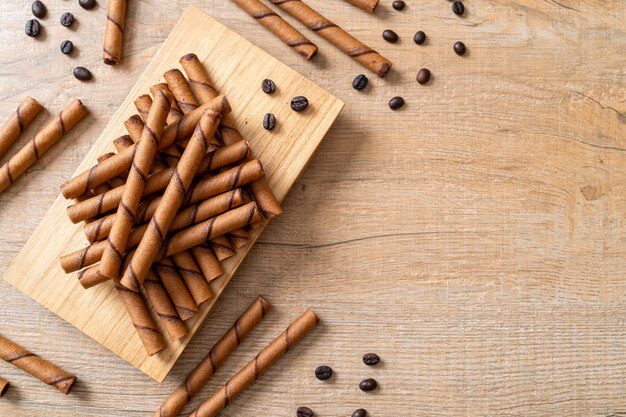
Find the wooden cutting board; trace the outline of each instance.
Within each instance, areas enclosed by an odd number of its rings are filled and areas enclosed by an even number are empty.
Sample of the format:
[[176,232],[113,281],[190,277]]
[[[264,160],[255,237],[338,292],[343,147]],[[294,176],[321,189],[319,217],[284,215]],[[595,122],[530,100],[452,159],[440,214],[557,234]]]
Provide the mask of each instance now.
[[[150,86],[162,80],[162,74],[170,68],[180,68],[178,61],[185,54],[193,52],[202,60],[217,88],[227,96],[233,108],[233,116],[243,137],[250,142],[254,156],[262,161],[270,184],[277,198],[282,201],[311,158],[317,147],[343,107],[343,103],[323,89],[255,46],[195,7],[190,7],[185,13],[98,139],[75,173],[80,173],[95,164],[98,156],[113,149],[112,140],[125,133],[123,121],[136,112],[132,101],[138,96],[149,92]],[[225,274],[211,284],[216,297],[202,305],[200,314],[187,321],[190,331],[189,335],[177,342],[168,341],[168,348],[159,354],[148,358],[119,298],[109,282],[87,291],[79,285],[75,274],[65,274],[59,265],[58,257],[88,245],[80,225],[71,224],[66,214],[67,201],[60,195],[5,274],[5,280],[91,337],[157,381],[164,379],[204,320],[253,244],[239,250],[237,255],[223,262]],[[305,95],[311,104],[305,112],[297,113],[290,109],[290,99],[298,95]],[[262,128],[263,115],[268,112],[275,113],[278,125],[271,133]],[[264,78],[272,78],[278,86],[275,93],[267,96],[259,89]],[[251,241],[255,242],[263,229],[252,232]]]

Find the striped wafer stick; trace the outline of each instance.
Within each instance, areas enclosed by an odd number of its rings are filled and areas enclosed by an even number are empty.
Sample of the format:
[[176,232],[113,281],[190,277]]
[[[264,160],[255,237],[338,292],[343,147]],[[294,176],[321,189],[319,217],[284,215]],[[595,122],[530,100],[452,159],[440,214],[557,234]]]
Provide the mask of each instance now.
[[219,261],[211,249],[203,245],[197,246],[191,249],[195,259],[200,267],[205,279],[209,282],[217,278],[223,274],[223,269]]
[[186,285],[193,297],[195,302],[199,305],[212,298],[213,298],[213,293],[200,268],[194,258],[191,252],[188,250],[177,254],[173,255],[172,259]]
[[[136,140],[132,139],[136,142],[140,139],[145,125],[144,123],[147,119],[153,100],[149,95],[145,94],[136,98],[134,102],[136,108],[139,114],[140,118],[133,118],[132,116],[125,122],[128,123],[127,129],[135,134]],[[155,156],[150,174],[160,171],[169,167],[168,163],[162,158],[161,151],[155,155]],[[171,106],[166,119],[166,125],[175,122],[181,118],[177,118],[172,121],[170,117],[171,112]],[[161,90],[169,97],[173,97],[169,90]],[[163,152],[171,148],[171,147],[163,150]],[[172,103],[176,101],[172,99]],[[176,147],[176,145],[172,145],[172,147]]]
[[[170,124],[180,119],[183,115],[183,114],[177,102],[174,100],[170,109],[167,119],[166,123]],[[173,95],[173,94],[166,83],[159,83],[151,86],[150,91],[153,96],[155,95],[157,90],[162,90],[165,92]]]
[[0,377],[0,398],[4,396],[4,395],[8,390],[10,386],[10,385],[9,381],[5,380],[4,378]]
[[166,291],[161,282],[160,278],[151,270],[144,283],[144,287],[147,295],[154,309],[164,326],[171,340],[175,341],[187,335],[188,330],[184,322],[179,316]]
[[320,14],[300,0],[270,0],[305,25],[311,30],[317,33],[359,63],[373,72],[380,77],[384,77],[393,64],[388,60],[361,42]]
[[182,320],[187,320],[199,312],[199,311],[194,299],[174,264],[169,257],[153,264],[153,269],[160,278],[162,283],[170,297],[179,315]]
[[347,1],[356,6],[366,11],[371,14],[374,13],[375,10],[379,2],[379,0],[347,0]]
[[181,71],[177,69],[168,70],[164,75],[164,77],[170,90],[176,99],[177,103],[184,115],[194,110],[199,107],[199,104]]
[[137,97],[134,101],[135,106],[141,119],[144,123],[147,121],[150,108],[151,108],[153,101],[150,95],[146,94]]
[[114,140],[113,143],[117,151],[120,152],[129,147],[133,145],[134,143],[130,135],[122,135]]
[[104,37],[103,54],[103,60],[106,65],[114,65],[120,62],[122,57],[123,37],[125,24],[126,6],[126,0],[107,0],[107,18]]
[[241,228],[231,232],[227,235],[229,240],[234,248],[237,249],[241,248],[247,245],[249,241],[250,237],[248,231],[243,228]]
[[[41,131],[23,147],[7,162],[0,169],[0,193],[5,190],[20,176],[38,160],[46,152],[63,137],[64,134],[75,126],[87,113],[87,109],[80,100],[76,99],[69,104],[65,109],[60,112],[58,116],[44,126]],[[73,197],[77,197],[85,193],[82,192]]]
[[152,417],[176,417],[196,394],[204,387],[210,378],[245,339],[248,335],[265,316],[272,306],[263,297],[259,296],[242,314],[206,355],[186,377],[184,381],[171,393]]
[[139,141],[141,137],[143,131],[144,125],[143,121],[140,115],[136,114],[129,117],[124,123],[126,129],[133,142],[135,143]]
[[262,25],[273,33],[287,45],[306,59],[309,60],[317,53],[318,49],[315,45],[297,30],[259,0],[233,0],[238,6]]
[[217,236],[209,241],[208,243],[212,249],[216,257],[220,262],[236,255],[236,251],[229,240],[226,236]]
[[30,96],[25,97],[14,112],[0,129],[0,158],[2,158],[8,150],[17,140],[22,133],[30,124],[37,114],[43,110],[43,106]]

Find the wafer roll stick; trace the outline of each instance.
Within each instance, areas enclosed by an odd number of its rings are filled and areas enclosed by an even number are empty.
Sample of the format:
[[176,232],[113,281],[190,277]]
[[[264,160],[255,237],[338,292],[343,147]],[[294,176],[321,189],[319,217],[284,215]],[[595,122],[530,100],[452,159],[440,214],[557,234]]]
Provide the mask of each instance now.
[[8,150],[17,140],[23,132],[30,124],[37,114],[43,110],[43,106],[34,99],[29,96],[25,97],[14,112],[0,129],[0,158],[2,158]]
[[359,63],[373,72],[380,77],[384,77],[393,64],[388,60],[355,38],[335,24],[330,21],[300,0],[270,0],[305,25],[311,30],[317,33]]
[[[94,187],[107,181],[112,178],[121,174],[131,167],[135,145],[125,150],[114,157],[102,163],[95,166],[64,183],[61,187],[62,194],[68,199],[78,197]],[[217,102],[211,102],[187,114],[177,122],[173,123],[165,128],[161,139],[159,143],[159,150],[167,148],[182,138],[190,136],[195,128],[201,117],[208,108],[218,112],[221,107],[221,103]]]
[[197,305],[200,305],[213,297],[213,293],[201,270],[190,251],[186,250],[173,256],[172,259]]
[[199,312],[198,308],[192,296],[179,273],[170,258],[166,258],[157,262],[153,265],[153,269],[160,278],[162,283],[170,297],[179,315],[182,320],[187,320]]
[[379,0],[347,0],[347,1],[356,6],[366,11],[371,14],[374,13],[375,10],[379,2]]
[[[138,97],[135,101],[135,104],[138,111],[142,116],[134,115],[125,121],[125,126],[133,142],[138,142],[141,138],[142,133],[145,126],[142,117],[146,118],[152,104],[152,99],[147,95]],[[155,157],[151,171],[151,173],[157,172],[169,167],[169,166],[159,153]],[[166,118],[166,124],[168,124]],[[168,117],[169,119],[169,112]]]
[[10,386],[10,385],[9,381],[6,380],[1,377],[0,378],[0,398],[4,396],[4,395],[8,390]]
[[228,239],[231,243],[234,248],[237,249],[241,248],[247,245],[249,241],[250,237],[248,231],[243,228],[234,230],[227,235]]
[[[14,155],[5,165],[0,168],[0,193],[5,190],[20,176],[29,168],[46,152],[63,137],[64,134],[75,126],[87,113],[87,109],[80,100],[74,100],[51,121],[44,126],[40,132]],[[82,192],[73,197],[77,197],[85,193]]]
[[[214,99],[218,93],[211,83],[208,75],[203,65],[195,54],[189,54],[181,57],[180,62],[194,89],[202,102],[207,103]],[[265,217],[270,219],[278,215],[282,212],[280,205],[273,194],[266,178],[262,178],[254,182],[251,186],[252,191],[257,202]],[[229,145],[244,140],[236,128],[232,115],[227,115],[222,121],[219,131],[225,145]]]
[[262,25],[269,30],[291,48],[306,59],[310,60],[317,52],[319,48],[298,31],[259,0],[233,0],[238,6]]
[[[96,196],[104,193],[111,190],[112,188],[110,184],[108,183],[104,183],[94,188],[93,193]],[[99,163],[115,155],[115,153],[111,152],[102,155],[97,158],[98,163]]]
[[173,167],[177,166],[182,154],[181,150],[178,147],[178,145],[173,145],[161,151],[160,156],[166,163],[169,167]]
[[265,316],[267,312],[273,306],[260,295],[242,314],[229,329],[212,348],[209,352],[187,376],[184,381],[171,393],[152,417],[176,417],[196,394],[204,387],[210,378],[214,374],[245,339],[248,335]]
[[[198,170],[202,161],[207,153],[214,150],[211,146],[211,140],[222,117],[220,113],[209,110],[201,119],[195,131],[189,144],[185,150],[178,165],[174,168],[174,172],[154,215],[149,224],[148,229],[137,249],[135,254],[121,281],[128,289],[138,292],[150,268],[155,256],[160,249],[178,210],[182,206],[186,194],[192,181]],[[224,114],[231,110],[227,103],[224,109]]]
[[197,246],[191,249],[195,259],[199,266],[203,274],[205,279],[209,282],[217,278],[223,274],[223,269],[220,263],[211,249],[207,247],[202,245],[203,246]]
[[129,147],[133,145],[134,143],[130,135],[122,135],[114,140],[113,142],[114,146],[118,152],[120,152]]
[[154,157],[157,153],[159,141],[162,135],[165,124],[165,120],[170,107],[170,100],[163,92],[159,91],[151,108],[141,140],[138,142],[132,164],[118,209],[118,214],[115,219],[111,232],[108,238],[108,244],[103,254],[99,269],[100,274],[109,278],[117,278],[120,266],[123,261],[123,255],[126,250],[128,240],[136,215],[137,209],[147,181]]
[[246,365],[236,374],[218,391],[195,410],[189,417],[214,417],[222,410],[226,407],[241,393],[253,383],[279,359],[286,353],[318,324],[319,320],[316,314],[312,310],[308,309],[290,325],[288,328],[257,354],[257,356]]
[[[176,101],[173,101],[167,119],[166,123],[170,124],[180,119],[183,115],[181,110]],[[165,92],[173,95],[173,94],[166,83],[159,83],[151,86],[150,91],[153,96],[155,95],[157,90],[161,90]]]
[[123,37],[125,25],[126,5],[126,0],[107,0],[107,19],[104,37],[103,54],[103,60],[105,64],[114,65],[120,62],[122,57],[123,41]]
[[181,71],[177,69],[168,70],[164,75],[164,77],[170,90],[176,99],[178,105],[184,115],[194,110],[199,107],[199,104]]
[[129,117],[124,123],[126,129],[133,142],[136,143],[140,140],[143,131],[144,125],[143,121],[140,115],[136,114]]
[[172,341],[178,340],[187,335],[188,331],[186,326],[176,310],[163,286],[159,277],[151,270],[144,283],[144,287],[147,295],[156,313],[159,317],[169,336]]
[[152,98],[147,94],[143,94],[135,99],[134,103],[139,115],[144,123],[147,121],[148,115],[153,102]]
[[12,364],[37,378],[43,382],[54,387],[67,396],[77,379],[77,377],[57,367],[19,345],[0,335],[0,358],[7,362]]
[[227,236],[219,236],[212,239],[208,242],[211,247],[217,258],[220,262],[236,255],[236,252],[234,248],[226,237]]

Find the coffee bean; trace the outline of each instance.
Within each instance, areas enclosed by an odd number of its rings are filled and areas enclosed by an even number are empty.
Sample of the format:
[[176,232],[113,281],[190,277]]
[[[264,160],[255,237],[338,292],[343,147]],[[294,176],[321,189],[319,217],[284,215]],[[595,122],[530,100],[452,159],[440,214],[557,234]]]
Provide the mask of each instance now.
[[[392,98],[389,102],[389,107],[393,110],[397,110],[404,106],[405,103],[403,98],[398,96]],[[363,359],[366,364],[368,363],[366,362],[365,361],[365,355]],[[372,363],[372,365],[374,364],[376,363]]]
[[360,389],[365,392],[369,392],[375,390],[378,386],[377,381],[374,379],[366,379],[362,381],[361,381],[359,385]]
[[419,45],[422,45],[426,40],[426,35],[423,31],[419,31],[415,33],[414,38],[414,42]]
[[454,51],[457,55],[462,56],[464,55],[466,51],[466,47],[464,43],[460,41],[457,42],[456,41],[453,47]]
[[366,87],[368,83],[368,79],[364,74],[360,74],[353,80],[352,87],[357,90],[362,90]]
[[397,42],[399,38],[397,34],[393,31],[388,29],[389,30],[384,30],[382,35],[384,40],[391,43],[395,43]]
[[416,78],[417,82],[422,85],[428,83],[431,77],[431,73],[428,69],[424,68],[423,68],[418,71]]
[[70,54],[73,48],[73,44],[71,41],[67,40],[66,40],[61,43],[60,49],[63,54]]
[[461,16],[463,15],[465,10],[464,5],[461,1],[455,1],[452,5],[452,9],[455,14]]
[[33,15],[39,18],[43,18],[46,16],[47,12],[46,6],[40,1],[38,0],[33,2],[31,8]]
[[[380,359],[378,355],[374,353],[366,353],[363,357],[363,361],[366,365],[371,366],[377,365],[380,361]],[[400,96],[395,98],[400,98],[401,100]]]
[[263,119],[263,127],[267,130],[271,130],[275,127],[276,123],[276,119],[273,113],[266,113]]
[[304,407],[299,407],[297,410],[297,417],[313,417],[314,415],[313,411],[310,408],[306,407],[302,406]]
[[32,37],[37,37],[40,33],[40,24],[38,20],[36,19],[31,19],[26,22],[25,28],[25,32],[27,36]]
[[96,5],[96,0],[79,0],[79,5],[83,8],[87,10],[93,9]]
[[404,1],[400,0],[395,0],[397,1],[393,1],[392,6],[395,10],[400,11],[404,9],[406,5]]
[[272,80],[268,79],[264,79],[262,82],[262,91],[266,93],[266,94],[270,94],[274,92],[276,88],[276,86],[274,82]]
[[304,110],[308,107],[308,100],[306,97],[302,96],[296,96],[298,97],[294,97],[291,101],[291,109],[297,112],[300,112]]
[[61,16],[60,21],[61,25],[65,27],[71,27],[74,21],[74,17],[73,14],[69,12],[66,12]]
[[327,366],[320,366],[315,369],[315,375],[317,379],[322,380],[326,380],[330,378],[332,376],[333,372],[332,368],[331,368]]
[[364,409],[357,409],[352,413],[352,417],[366,417],[367,415],[367,411]]
[[91,72],[87,69],[83,67],[77,67],[73,69],[73,74],[75,78],[82,81],[86,81],[91,80],[92,76]]

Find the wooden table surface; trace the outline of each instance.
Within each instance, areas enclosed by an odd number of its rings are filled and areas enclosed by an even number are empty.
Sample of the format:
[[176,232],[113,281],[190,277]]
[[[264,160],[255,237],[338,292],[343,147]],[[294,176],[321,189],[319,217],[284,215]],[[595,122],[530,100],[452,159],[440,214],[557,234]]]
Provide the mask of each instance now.
[[[348,416],[357,407],[367,408],[371,416],[610,416],[626,412],[626,5],[622,1],[530,0],[467,0],[465,18],[456,17],[445,0],[411,1],[402,14],[384,0],[373,17],[341,1],[309,0],[311,4],[394,62],[394,69],[383,81],[369,74],[370,86],[362,93],[350,88],[354,75],[365,71],[316,35],[302,29],[321,49],[315,61],[308,64],[230,2],[215,0],[197,3],[213,16],[342,99],[347,105],[310,165],[285,201],[284,214],[270,225],[220,299],[215,310],[161,386],[13,288],[0,280],[0,332],[80,376],[74,391],[67,398],[8,364],[0,364],[0,374],[15,385],[0,402],[0,416],[148,416],[257,294],[266,296],[276,308],[198,396],[205,399],[307,306],[315,307],[323,324],[221,415],[293,416],[298,405],[309,405],[319,417]],[[4,272],[58,194],[58,186],[72,173],[187,6],[189,1],[129,1],[124,64],[111,69],[100,61],[105,8],[84,12],[75,1],[48,0],[43,36],[34,41],[23,34],[24,22],[30,18],[29,1],[0,1],[0,115],[7,115],[27,93],[55,113],[74,97],[82,97],[92,114],[0,198],[0,273]],[[94,82],[80,83],[70,75],[73,65],[83,64],[94,72]],[[312,378],[315,366],[331,364],[336,376],[327,384]],[[358,382],[364,377],[375,377],[382,387],[370,396],[358,391]],[[360,356],[370,350],[381,354],[383,365],[366,369]],[[65,10],[74,12],[78,23],[73,31],[59,26],[58,19]],[[434,78],[426,87],[415,83],[415,74],[421,66],[431,69]],[[71,58],[57,51],[63,39],[73,39],[78,52]],[[385,44],[380,33],[390,27],[402,37],[398,45]],[[404,95],[408,105],[392,113],[386,103],[394,95]],[[451,51],[455,40],[465,41],[469,53],[461,59]],[[411,42],[415,30],[425,30],[429,40],[421,47]],[[46,119],[41,116],[27,133],[32,134]]]

